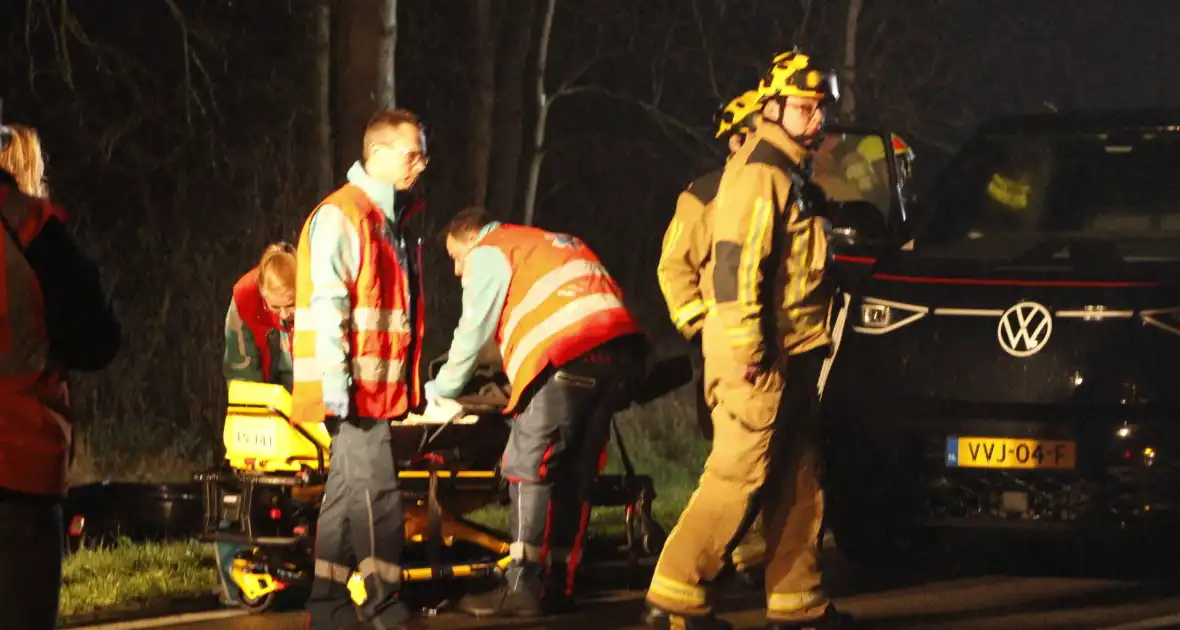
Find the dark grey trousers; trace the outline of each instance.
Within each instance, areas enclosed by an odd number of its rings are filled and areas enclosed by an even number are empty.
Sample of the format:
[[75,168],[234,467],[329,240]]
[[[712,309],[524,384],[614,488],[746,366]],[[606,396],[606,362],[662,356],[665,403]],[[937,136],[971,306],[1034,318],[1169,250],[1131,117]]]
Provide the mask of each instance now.
[[630,338],[606,344],[538,378],[542,381],[514,421],[501,465],[502,475],[509,481],[511,554],[514,560],[544,564],[547,558],[567,566],[568,575],[564,576],[566,595],[571,594],[589,520],[591,493],[604,460],[613,415],[625,401],[629,386],[642,369],[641,356]]
[[64,550],[63,513],[60,505],[52,502],[0,496],[0,627],[13,630],[53,630],[57,625]]
[[360,610],[362,619],[375,628],[394,627],[408,616],[408,610],[396,600],[401,581],[400,555],[403,547],[404,524],[403,511],[392,447],[389,420],[361,419],[342,421],[337,427],[331,427],[330,468],[316,530],[315,575],[307,609],[311,615],[310,630],[341,628],[358,620],[346,584],[353,570],[358,570],[364,578],[367,600]]

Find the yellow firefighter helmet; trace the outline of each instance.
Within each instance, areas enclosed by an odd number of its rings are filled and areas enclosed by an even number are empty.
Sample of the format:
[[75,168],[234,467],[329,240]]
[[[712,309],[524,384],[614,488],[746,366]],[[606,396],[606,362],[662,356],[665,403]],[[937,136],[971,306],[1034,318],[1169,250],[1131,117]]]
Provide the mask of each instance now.
[[753,130],[754,115],[759,111],[758,91],[750,90],[735,98],[715,113],[714,120],[717,126],[715,138],[720,138],[731,132],[738,132],[747,133]]
[[836,102],[839,98],[838,79],[834,73],[815,67],[810,57],[797,51],[790,51],[778,54],[774,59],[772,67],[761,80],[757,91],[760,103],[772,98],[793,96],[818,99],[825,102]]

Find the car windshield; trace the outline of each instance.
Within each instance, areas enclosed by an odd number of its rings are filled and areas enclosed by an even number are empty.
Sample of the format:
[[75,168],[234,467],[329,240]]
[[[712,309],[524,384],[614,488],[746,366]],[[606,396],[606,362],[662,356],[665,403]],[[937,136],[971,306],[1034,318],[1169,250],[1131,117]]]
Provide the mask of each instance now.
[[813,179],[824,191],[829,199],[836,202],[866,201],[872,204],[881,212],[884,219],[888,221],[891,203],[896,194],[891,192],[889,167],[886,162],[887,145],[883,137],[876,134],[827,132],[820,146],[813,155],[812,168]]
[[1102,261],[1141,262],[1180,260],[1180,133],[1136,132],[1108,134],[986,135],[967,145],[922,204],[930,218],[919,230],[911,247],[917,256],[1038,263],[1068,263],[1098,256]]

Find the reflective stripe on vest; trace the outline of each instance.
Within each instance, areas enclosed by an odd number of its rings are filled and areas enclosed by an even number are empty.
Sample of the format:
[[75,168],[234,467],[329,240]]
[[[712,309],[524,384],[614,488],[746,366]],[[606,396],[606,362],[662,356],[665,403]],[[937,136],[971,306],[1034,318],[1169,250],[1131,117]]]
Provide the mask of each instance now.
[[18,237],[15,243],[6,230],[0,234],[0,258],[5,265],[0,277],[0,487],[26,493],[56,495],[64,494],[67,486],[68,459],[72,440],[72,429],[65,415],[65,389],[59,375],[49,366],[50,346],[45,321],[41,289],[34,271],[26,260],[23,251],[39,233],[55,210],[45,202],[11,194],[8,188],[0,186],[0,213]]
[[[356,232],[359,240],[357,277],[348,290],[354,308],[340,318],[348,331],[346,339],[350,351],[349,366],[352,384],[350,393],[355,413],[369,418],[398,418],[419,403],[417,365],[421,344],[416,344],[414,359],[407,354],[415,335],[420,338],[425,331],[421,316],[411,330],[409,275],[399,262],[397,248],[383,236],[387,233],[385,215],[359,188],[347,184],[321,203],[338,207]],[[297,280],[293,362],[294,382],[292,415],[295,422],[322,422],[326,414],[323,403],[323,366],[317,357],[316,340],[319,329],[332,327],[332,322],[320,322],[310,309],[311,280],[310,273],[309,218],[304,226],[297,249]],[[421,309],[421,295],[415,301]],[[413,367],[412,375],[406,368]]]
[[525,226],[501,225],[484,236],[478,245],[496,247],[503,252],[514,272],[496,336],[512,392],[504,413],[515,411],[521,397],[536,377],[549,365],[561,365],[616,337],[641,331],[624,305],[620,289],[592,251],[566,237]]

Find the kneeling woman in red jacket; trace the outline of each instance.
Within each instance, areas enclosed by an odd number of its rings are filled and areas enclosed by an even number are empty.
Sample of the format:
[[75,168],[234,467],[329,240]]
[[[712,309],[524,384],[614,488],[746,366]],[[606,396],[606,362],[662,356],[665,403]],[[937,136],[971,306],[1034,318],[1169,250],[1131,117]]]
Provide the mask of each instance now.
[[[281,384],[290,392],[293,376],[291,336],[295,309],[296,265],[295,248],[287,243],[281,242],[268,246],[258,266],[246,273],[235,285],[225,324],[225,346],[223,369],[225,379]],[[239,601],[241,593],[231,576],[233,558],[240,551],[249,550],[248,546],[218,541],[216,547],[222,603],[232,605]]]
[[291,332],[294,318],[296,265],[295,248],[289,244],[281,242],[269,246],[265,251],[259,265],[247,273],[235,284],[225,326],[226,343],[223,366],[224,374],[227,380],[233,379],[280,384],[290,390],[292,386]]

